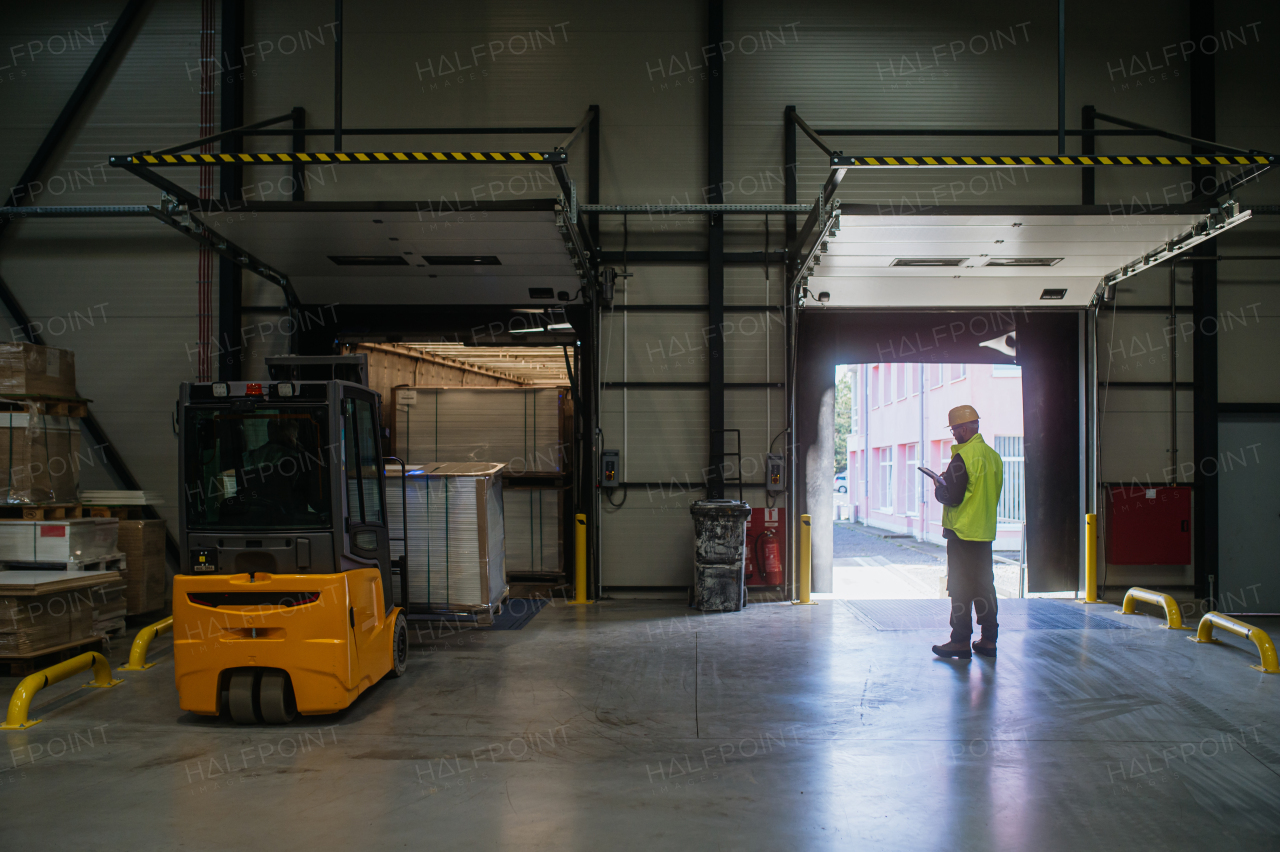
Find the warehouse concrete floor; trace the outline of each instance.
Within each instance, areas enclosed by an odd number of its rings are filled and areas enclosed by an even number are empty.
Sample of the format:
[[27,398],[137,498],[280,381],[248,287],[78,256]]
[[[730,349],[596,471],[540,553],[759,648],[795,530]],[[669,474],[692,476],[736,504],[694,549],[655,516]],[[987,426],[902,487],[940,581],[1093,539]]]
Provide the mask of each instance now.
[[[1100,848],[1273,850],[1280,835],[1280,677],[1251,670],[1252,645],[1199,646],[1150,617],[1119,618],[1111,606],[1092,607],[1084,629],[1016,629],[1027,624],[1084,621],[1067,602],[1039,601],[1036,619],[1010,602],[998,660],[941,661],[928,651],[946,632],[929,626],[937,613],[895,612],[889,602],[829,601],[813,607],[758,603],[739,614],[701,616],[669,603],[633,601],[578,608],[550,605],[521,631],[420,634],[406,678],[381,683],[344,713],[276,728],[248,727],[186,715],[177,709],[167,636],[152,651],[160,664],[112,690],[78,689],[76,680],[48,688],[36,701],[42,725],[1,735],[0,788],[6,848],[41,846],[55,825],[61,848],[174,849],[717,849],[1087,850]],[[1106,629],[1110,620],[1140,629]],[[7,697],[17,679],[0,681]]]

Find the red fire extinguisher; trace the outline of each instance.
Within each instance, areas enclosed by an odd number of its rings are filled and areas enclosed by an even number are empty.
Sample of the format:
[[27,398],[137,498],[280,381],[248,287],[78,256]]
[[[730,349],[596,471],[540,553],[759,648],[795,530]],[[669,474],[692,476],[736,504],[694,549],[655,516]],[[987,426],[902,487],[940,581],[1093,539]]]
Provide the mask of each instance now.
[[765,585],[774,586],[780,586],[783,582],[783,570],[780,545],[778,539],[772,530],[765,530],[755,540],[756,557],[752,562],[760,573]]

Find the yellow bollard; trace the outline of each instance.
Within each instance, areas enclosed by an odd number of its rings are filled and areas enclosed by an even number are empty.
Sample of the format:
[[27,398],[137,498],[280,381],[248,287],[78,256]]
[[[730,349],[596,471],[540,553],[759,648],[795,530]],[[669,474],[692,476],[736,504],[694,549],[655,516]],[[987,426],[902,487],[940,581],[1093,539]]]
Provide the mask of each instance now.
[[109,663],[100,652],[87,652],[28,676],[20,682],[12,697],[5,722],[0,725],[0,729],[7,730],[23,729],[38,724],[41,720],[28,720],[30,704],[36,693],[47,686],[61,681],[75,674],[93,668],[94,681],[84,686],[104,688],[113,687],[123,681],[112,678]]
[[1260,655],[1260,664],[1250,667],[1266,673],[1280,673],[1280,663],[1277,658],[1277,653],[1274,643],[1266,632],[1246,623],[1214,611],[1204,615],[1199,624],[1196,637],[1187,637],[1195,642],[1221,644],[1220,640],[1213,638],[1214,626],[1239,636],[1253,641]]
[[131,650],[129,662],[118,669],[120,671],[140,671],[155,665],[155,663],[146,663],[146,657],[151,641],[158,636],[172,631],[173,623],[173,615],[142,629],[135,638]]
[[593,603],[587,597],[587,526],[585,514],[576,514],[575,519],[575,599],[567,603],[574,605],[583,605]]
[[798,599],[791,602],[796,605],[817,605],[810,599],[811,591],[811,515],[803,514],[800,518],[801,523],[800,532],[799,563],[798,567],[797,588]]
[[1086,514],[1085,544],[1086,548],[1086,560],[1085,597],[1082,603],[1089,604],[1105,603],[1097,598],[1097,535],[1096,514]]
[[1164,610],[1168,629],[1192,629],[1183,626],[1180,607],[1174,599],[1169,595],[1138,587],[1130,588],[1123,599],[1122,610],[1116,614],[1131,615],[1136,614],[1135,600],[1139,600],[1149,603],[1162,606]]

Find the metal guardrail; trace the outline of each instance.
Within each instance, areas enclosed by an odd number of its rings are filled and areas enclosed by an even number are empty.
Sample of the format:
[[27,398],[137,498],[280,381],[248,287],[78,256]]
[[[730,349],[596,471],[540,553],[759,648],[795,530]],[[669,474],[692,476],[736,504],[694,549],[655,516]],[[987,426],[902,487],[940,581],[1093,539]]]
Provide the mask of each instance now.
[[1133,587],[1126,593],[1123,603],[1122,609],[1119,614],[1128,615],[1136,614],[1135,601],[1140,600],[1145,602],[1163,606],[1167,622],[1166,626],[1170,629],[1192,629],[1183,626],[1180,608],[1175,600],[1169,595],[1138,587]]
[[1215,627],[1254,642],[1260,654],[1260,664],[1250,667],[1263,672],[1280,674],[1280,664],[1277,659],[1277,653],[1274,643],[1266,632],[1246,623],[1214,611],[1210,611],[1203,616],[1199,623],[1196,636],[1187,638],[1198,643],[1222,644],[1221,641],[1213,638],[1213,631]]
[[132,646],[128,663],[119,667],[118,671],[141,671],[156,665],[156,663],[147,663],[146,658],[150,643],[158,636],[171,632],[173,628],[173,616],[172,615],[142,629],[136,636]]
[[40,719],[28,720],[30,703],[38,691],[73,675],[92,668],[95,680],[84,687],[111,688],[124,681],[112,678],[109,662],[100,652],[87,652],[28,676],[21,681],[15,690],[10,702],[6,719],[0,726],[0,730],[15,730],[24,729],[40,723]]

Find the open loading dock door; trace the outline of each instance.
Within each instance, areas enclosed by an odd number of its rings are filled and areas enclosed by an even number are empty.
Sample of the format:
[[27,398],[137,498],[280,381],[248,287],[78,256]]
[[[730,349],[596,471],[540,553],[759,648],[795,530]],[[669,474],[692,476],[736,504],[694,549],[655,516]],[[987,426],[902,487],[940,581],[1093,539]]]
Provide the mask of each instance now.
[[564,219],[553,199],[516,204],[472,204],[462,210],[426,203],[264,203],[247,205],[247,210],[196,214],[210,229],[286,273],[301,303],[312,305],[344,304],[387,305],[436,304],[542,305],[569,302],[582,286]]
[[[364,353],[370,360],[369,384],[382,394],[386,451],[408,461],[411,473],[478,460],[502,467],[501,488],[492,487],[497,516],[504,518],[506,559],[493,562],[526,591],[533,582],[553,589],[567,581],[571,518],[579,511],[595,517],[591,491],[581,481],[594,467],[590,441],[594,395],[577,393],[580,375],[592,376],[591,354],[595,331],[582,230],[560,198],[453,205],[446,202],[307,202],[247,203],[234,210],[190,210],[196,229],[233,247],[260,276],[279,285],[294,326],[287,348],[298,354]],[[487,395],[528,420],[529,398],[550,393],[552,413],[532,421],[559,436],[543,454],[483,444],[500,424],[492,418],[456,425],[477,445],[415,454],[404,422],[415,398],[449,392],[456,408]],[[462,595],[421,568],[421,552],[430,553],[431,525],[411,518],[412,549],[407,605],[412,618],[469,611],[490,618],[504,588],[492,577],[479,594]],[[554,470],[531,472],[526,457],[555,456]],[[420,509],[416,488],[410,490],[410,505]]]
[[1106,214],[1047,215],[1032,209],[935,208],[926,215],[886,216],[872,206],[839,206],[809,258],[796,338],[794,400],[796,500],[813,517],[813,591],[831,592],[831,553],[834,367],[839,364],[890,362],[1019,364],[1022,368],[1026,477],[1028,591],[1072,591],[1083,587],[1084,560],[1080,542],[1096,476],[1094,467],[1092,329],[1086,309],[1106,296],[1108,285],[1179,253],[1250,218],[1230,204],[1209,212],[1113,218]]

